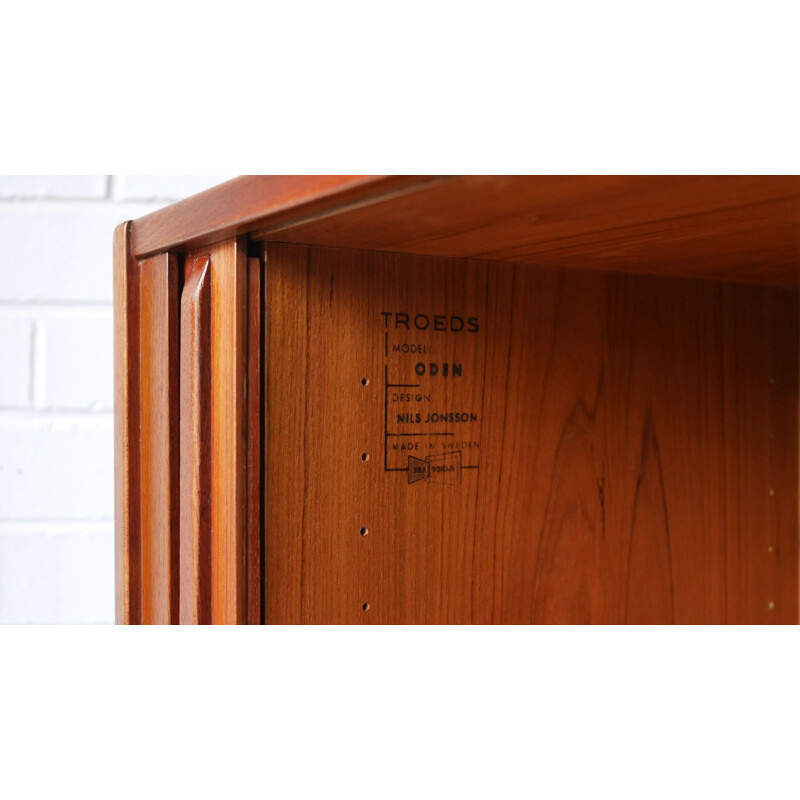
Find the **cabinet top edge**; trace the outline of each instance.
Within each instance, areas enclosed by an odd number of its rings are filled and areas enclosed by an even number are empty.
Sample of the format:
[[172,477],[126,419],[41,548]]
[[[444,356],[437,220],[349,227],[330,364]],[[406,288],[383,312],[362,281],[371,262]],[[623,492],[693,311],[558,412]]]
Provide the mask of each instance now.
[[186,250],[246,233],[256,240],[512,262],[542,266],[636,272],[795,286],[800,285],[800,176],[715,175],[530,176],[242,176],[140,218],[130,225],[132,257],[140,258],[168,250]]
[[273,224],[287,224],[296,219],[305,219],[316,213],[329,213],[335,209],[379,199],[388,194],[410,190],[432,182],[439,182],[448,178],[429,176],[287,176],[245,175],[233,179],[151,213],[132,222],[131,248],[133,257],[141,258],[169,249],[190,247],[254,231]]

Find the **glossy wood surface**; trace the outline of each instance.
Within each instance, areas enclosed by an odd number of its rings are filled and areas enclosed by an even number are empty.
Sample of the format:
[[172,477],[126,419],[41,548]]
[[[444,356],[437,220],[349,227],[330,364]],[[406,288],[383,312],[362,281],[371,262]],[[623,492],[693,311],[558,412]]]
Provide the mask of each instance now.
[[211,305],[211,387],[209,407],[211,414],[211,549],[212,623],[245,623],[247,598],[246,548],[247,514],[247,407],[246,403],[247,293],[248,283],[246,242],[238,238],[205,248],[199,255],[210,255]]
[[114,318],[115,478],[115,616],[117,624],[138,624],[141,620],[141,574],[139,458],[139,338],[138,267],[130,252],[130,222],[119,225],[115,230],[113,254]]
[[[266,249],[266,620],[280,623],[797,622],[798,613],[798,290],[707,281],[566,270],[533,269],[528,266],[274,244]],[[460,427],[465,445],[451,486],[426,478],[409,484],[409,453],[392,453],[386,420],[415,405],[390,402],[386,379],[434,393],[433,409],[473,411],[479,420]],[[480,330],[472,335],[386,329],[382,311],[480,319]],[[463,375],[438,384],[414,373],[416,362],[463,363]],[[432,349],[426,355],[387,355],[403,342]]]
[[241,176],[197,195],[159,210],[137,220],[132,228],[131,245],[133,255],[139,258],[161,251],[190,248],[232,238],[262,225],[265,219],[276,222],[303,219],[336,212],[342,207],[360,204],[379,196],[392,196],[407,189],[430,182],[431,178],[410,176]]
[[713,278],[784,285],[800,285],[800,176],[469,176],[430,182],[408,192],[294,224],[268,220],[257,238],[275,241],[523,263],[544,267],[588,269]]
[[542,266],[704,277],[783,285],[800,284],[800,179],[796,176],[244,176],[135,221],[131,234],[133,253],[138,257],[169,249],[186,248],[249,232],[264,240],[525,263]]
[[202,255],[186,259],[185,280],[181,298],[180,428],[180,624],[207,624],[211,622],[211,522],[210,518],[211,476],[211,410],[210,405],[211,383],[211,317],[210,256]]
[[262,471],[263,448],[262,443],[262,370],[261,365],[263,350],[262,308],[263,304],[262,281],[262,267],[260,258],[249,258],[247,264],[247,315],[246,375],[247,475],[246,483],[247,499],[246,544],[247,554],[247,624],[261,624],[263,620],[263,556],[265,548],[262,511],[263,480]]
[[[800,281],[800,182],[793,176],[467,176],[247,176],[117,229],[114,241],[117,621],[123,622],[796,622],[798,617],[798,285]],[[464,424],[426,439],[412,411],[467,411]],[[384,327],[404,315],[427,314],[425,330]],[[269,264],[254,258],[256,238]],[[421,352],[394,351],[402,343]]]
[[178,280],[178,264],[175,255],[166,254],[142,260],[139,265],[139,309],[140,331],[139,347],[140,373],[141,530],[142,620],[143,624],[169,624],[178,622],[179,598],[178,584],[179,580],[179,479]]
[[247,259],[245,240],[235,239],[188,254],[182,268],[176,254],[162,254],[137,261],[130,256],[127,226],[121,226],[115,235],[116,471],[116,539],[117,620],[126,623],[261,623],[263,615],[262,422],[262,265],[258,258]]

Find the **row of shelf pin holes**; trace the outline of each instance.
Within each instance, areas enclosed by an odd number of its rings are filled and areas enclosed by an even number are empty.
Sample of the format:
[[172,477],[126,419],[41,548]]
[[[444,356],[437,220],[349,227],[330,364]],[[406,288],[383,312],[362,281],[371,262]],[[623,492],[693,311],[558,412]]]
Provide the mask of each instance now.
[[[772,612],[775,608],[775,602],[771,600],[767,602],[767,609]],[[768,493],[770,497],[774,497],[775,492],[774,488],[769,488]],[[767,552],[770,554],[774,553],[774,547],[770,544],[767,549]],[[770,377],[769,382],[770,386],[775,386],[775,381],[774,377]],[[770,439],[774,439],[774,434],[770,433],[769,436]]]
[[[360,529],[360,534],[363,538],[369,534],[369,528],[363,525]],[[361,460],[363,464],[369,460],[369,455],[366,451],[361,454]],[[361,385],[366,388],[370,382],[366,376],[361,379]],[[769,601],[767,605],[768,609],[772,611],[775,607],[774,601]],[[370,606],[368,602],[364,602],[362,605],[362,610],[365,611],[369,610]],[[769,488],[769,496],[773,497],[775,493],[773,488]],[[768,548],[768,552],[771,553],[775,551],[771,544]],[[770,379],[770,383],[774,384],[774,379]]]
[[[366,526],[362,526],[359,531],[362,538],[367,536],[369,533],[369,528]],[[366,451],[361,454],[361,459],[362,463],[366,463],[369,459],[369,455]],[[362,387],[366,388],[370,382],[367,377],[363,377],[361,380]],[[364,602],[361,607],[364,612],[368,611],[370,607],[369,602]]]

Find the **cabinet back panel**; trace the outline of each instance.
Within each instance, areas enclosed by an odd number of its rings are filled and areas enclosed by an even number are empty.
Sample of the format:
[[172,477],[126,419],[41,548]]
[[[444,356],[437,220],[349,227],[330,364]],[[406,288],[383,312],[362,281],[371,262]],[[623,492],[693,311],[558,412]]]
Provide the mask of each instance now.
[[797,622],[798,447],[798,290],[696,280],[544,269],[523,265],[280,244],[266,245],[266,620],[281,623],[608,623]]

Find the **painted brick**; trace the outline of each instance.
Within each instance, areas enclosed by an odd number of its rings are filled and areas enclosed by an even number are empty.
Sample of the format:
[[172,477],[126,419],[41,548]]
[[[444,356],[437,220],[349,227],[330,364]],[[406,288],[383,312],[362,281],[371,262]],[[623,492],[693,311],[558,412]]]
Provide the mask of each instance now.
[[172,201],[203,190],[232,176],[0,176],[0,623],[77,623],[113,621],[113,393],[111,293],[113,229],[119,222],[140,217]]
[[103,532],[49,533],[45,527],[41,531],[16,534],[0,533],[0,624],[29,624],[112,623],[114,618],[114,574],[113,531],[110,526]]
[[130,201],[150,200],[152,199],[177,200],[203,191],[236,176],[232,175],[192,176],[181,175],[169,176],[122,175],[113,177],[113,191],[115,199]]
[[0,520],[113,519],[113,419],[110,414],[61,417],[43,415],[0,413]]
[[108,186],[108,176],[102,175],[39,175],[35,176],[15,175],[0,175],[0,198],[5,199],[101,199],[106,198]]
[[112,297],[112,255],[113,231],[116,224],[149,213],[162,204],[60,203],[0,203],[0,302],[110,302]]
[[113,323],[110,308],[89,318],[72,317],[48,319],[40,323],[40,334],[43,340],[39,348],[44,363],[37,365],[37,370],[42,376],[42,385],[37,398],[43,407],[64,410],[111,410],[113,406]]
[[23,407],[29,404],[31,397],[31,351],[33,327],[32,323],[26,320],[10,319],[0,319],[0,407]]

